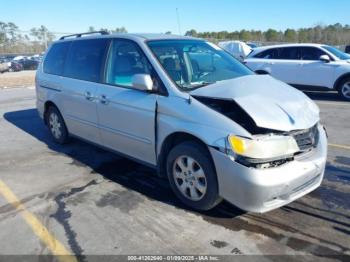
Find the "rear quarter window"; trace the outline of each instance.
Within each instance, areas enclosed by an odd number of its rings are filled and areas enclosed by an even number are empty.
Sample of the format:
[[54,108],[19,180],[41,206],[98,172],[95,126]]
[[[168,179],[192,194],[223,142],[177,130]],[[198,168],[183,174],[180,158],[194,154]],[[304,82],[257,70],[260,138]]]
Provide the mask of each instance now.
[[63,43],[59,43],[53,44],[45,58],[45,60],[43,64],[43,69],[45,73],[57,75],[62,75],[64,70],[64,66],[67,53],[69,49],[71,42],[61,42]]
[[66,64],[64,72],[64,76],[87,81],[95,82],[99,82],[101,77],[104,63],[104,58],[106,54],[108,46],[109,40],[107,39],[92,39],[90,40],[83,40],[73,41],[68,55]]

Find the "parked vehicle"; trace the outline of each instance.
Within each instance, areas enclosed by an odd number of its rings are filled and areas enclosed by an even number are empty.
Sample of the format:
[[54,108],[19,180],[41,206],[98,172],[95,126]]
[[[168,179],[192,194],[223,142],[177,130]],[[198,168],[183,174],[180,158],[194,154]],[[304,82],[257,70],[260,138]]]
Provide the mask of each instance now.
[[350,45],[347,45],[345,48],[345,53],[350,54]]
[[3,60],[0,60],[0,73],[3,73],[9,71],[9,67],[7,62]]
[[39,61],[38,61],[34,59],[22,58],[24,59],[16,60],[15,60],[16,62],[21,64],[24,71],[25,70],[36,70],[39,64]]
[[9,58],[6,57],[2,59],[1,58],[0,63],[2,60],[2,63],[6,63],[8,68],[6,71],[11,72],[21,71],[23,69],[22,65],[15,61]]
[[258,43],[250,42],[246,42],[247,45],[252,49],[256,48],[260,45]]
[[12,61],[8,63],[10,64],[9,67],[9,71],[11,72],[15,72],[22,71],[23,69],[23,68],[22,64],[19,63],[15,61]]
[[17,56],[13,57],[14,62],[15,61],[19,61],[20,60],[26,59],[26,57],[21,55],[22,56]]
[[327,140],[325,132],[319,121],[319,110],[316,104],[301,92],[267,75],[256,75],[245,66],[217,46],[204,40],[189,37],[166,35],[96,34],[91,36],[82,34],[64,37],[53,43],[37,71],[36,79],[37,109],[49,129],[54,141],[61,144],[68,142],[70,136],[77,137],[155,168],[160,176],[167,176],[172,189],[180,200],[194,209],[209,210],[224,199],[245,210],[255,212],[265,212],[282,206],[316,189],[321,183],[324,174],[327,151]]
[[241,61],[243,61],[248,55],[248,54],[252,52],[252,47],[251,47],[244,42],[240,41],[222,41],[224,42],[219,42],[218,45],[220,47],[226,51],[231,54],[236,58]]
[[343,52],[331,46],[316,44],[289,44],[287,45],[281,45],[256,48],[245,60],[247,66],[257,73],[262,74],[269,74],[276,78],[285,82],[298,88],[309,90],[337,90],[341,98],[350,101],[350,55]]

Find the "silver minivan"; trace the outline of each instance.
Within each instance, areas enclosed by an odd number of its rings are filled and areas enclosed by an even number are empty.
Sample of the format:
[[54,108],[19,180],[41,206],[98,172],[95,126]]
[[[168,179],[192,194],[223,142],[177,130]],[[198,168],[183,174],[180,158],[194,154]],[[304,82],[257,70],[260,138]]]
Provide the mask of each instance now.
[[321,183],[324,175],[327,151],[327,140],[325,130],[319,122],[319,109],[307,96],[292,87],[267,75],[257,75],[219,47],[204,40],[182,36],[143,34],[108,34],[104,32],[96,32],[92,34],[80,34],[64,37],[52,44],[37,71],[36,80],[37,108],[55,141],[62,144],[66,143],[70,137],[77,137],[155,168],[160,176],[166,176],[174,193],[184,203],[194,209],[207,210],[212,208],[224,199],[244,210],[254,212],[265,212],[287,204],[317,188]]

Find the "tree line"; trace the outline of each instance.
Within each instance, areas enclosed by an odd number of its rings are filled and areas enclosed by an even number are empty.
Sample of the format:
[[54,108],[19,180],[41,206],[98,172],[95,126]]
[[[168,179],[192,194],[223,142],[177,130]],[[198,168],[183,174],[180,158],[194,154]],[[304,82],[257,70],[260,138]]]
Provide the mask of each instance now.
[[[345,45],[350,44],[350,25],[344,25],[337,23],[332,25],[324,25],[320,24],[313,27],[296,29],[289,28],[283,31],[273,29],[269,29],[265,31],[257,30],[248,30],[211,32],[198,32],[194,29],[187,31],[185,35],[208,39],[215,42],[222,40],[234,40],[263,42],[301,42],[320,43],[334,45]],[[40,53],[46,50],[47,46],[54,40],[61,36],[69,33],[60,33],[51,31],[43,25],[32,28],[28,31],[21,31],[15,23],[11,22],[0,22],[0,54],[36,53]],[[112,33],[127,33],[126,27],[117,27],[113,29],[104,28],[96,29],[92,26],[88,26],[87,31],[90,32],[103,30]],[[166,34],[172,33],[169,30]]]
[[268,42],[287,42],[320,43],[332,45],[343,45],[350,44],[350,25],[343,25],[339,23],[331,25],[322,25],[320,24],[313,27],[296,29],[298,30],[289,28],[284,31],[272,29],[269,29],[265,31],[257,30],[244,30],[228,32],[229,31],[209,32],[198,32],[194,29],[187,31],[185,35],[209,39],[213,39],[214,41],[223,40],[238,40],[245,41]]
[[37,28],[35,27],[30,29],[30,31],[21,31],[17,25],[11,22],[6,23],[0,21],[0,54],[31,53],[39,53],[46,49],[49,43],[55,39],[55,35],[51,32],[43,25]]
[[[64,35],[73,34],[71,33],[53,32],[51,31],[43,25],[36,27],[32,28],[28,31],[22,31],[15,23],[11,22],[6,23],[0,21],[0,54],[34,54],[44,52],[52,41],[53,41]],[[87,30],[88,32],[99,31],[106,31],[112,33],[127,33],[126,27],[117,27],[113,29],[102,28],[100,29],[96,29],[91,25]]]

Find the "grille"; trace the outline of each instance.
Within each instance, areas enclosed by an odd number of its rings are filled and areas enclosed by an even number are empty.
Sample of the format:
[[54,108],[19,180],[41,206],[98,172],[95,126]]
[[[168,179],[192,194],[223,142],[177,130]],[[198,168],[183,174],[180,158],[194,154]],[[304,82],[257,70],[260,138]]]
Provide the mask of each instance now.
[[309,129],[298,131],[292,132],[292,134],[291,134],[295,139],[299,147],[301,152],[304,152],[309,151],[316,147],[318,143],[319,137],[319,133],[318,129],[317,124],[316,125]]

